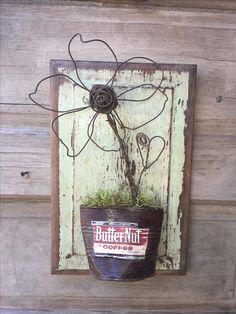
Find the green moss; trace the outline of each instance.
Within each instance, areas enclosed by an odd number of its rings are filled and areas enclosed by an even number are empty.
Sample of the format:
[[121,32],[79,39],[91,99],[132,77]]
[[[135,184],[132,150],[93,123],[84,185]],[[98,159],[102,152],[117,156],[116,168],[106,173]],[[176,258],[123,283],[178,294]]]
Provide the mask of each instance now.
[[145,194],[141,192],[139,192],[135,203],[136,204],[132,205],[131,197],[129,193],[128,192],[120,191],[114,191],[100,190],[96,192],[96,193],[88,195],[84,200],[83,198],[83,204],[89,206],[108,206],[125,207],[129,207],[133,206],[138,207],[155,207],[153,208],[161,207],[160,201],[158,197],[156,195],[152,197]]

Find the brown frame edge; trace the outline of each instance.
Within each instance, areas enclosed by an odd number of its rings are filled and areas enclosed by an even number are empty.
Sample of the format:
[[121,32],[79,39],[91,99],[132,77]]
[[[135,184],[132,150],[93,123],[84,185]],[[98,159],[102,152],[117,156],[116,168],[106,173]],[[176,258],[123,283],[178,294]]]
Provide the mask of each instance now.
[[[51,273],[54,274],[57,269],[59,261],[59,217],[60,213],[59,206],[59,197],[58,188],[59,184],[58,161],[58,140],[51,131],[51,174],[52,172],[51,181],[51,218],[52,216],[51,225]],[[50,97],[51,107],[53,110],[57,109],[58,95],[58,80],[53,80],[53,82],[50,81]],[[50,75],[57,74],[57,65],[54,61],[50,61]],[[51,112],[51,120],[56,117],[56,112]]]

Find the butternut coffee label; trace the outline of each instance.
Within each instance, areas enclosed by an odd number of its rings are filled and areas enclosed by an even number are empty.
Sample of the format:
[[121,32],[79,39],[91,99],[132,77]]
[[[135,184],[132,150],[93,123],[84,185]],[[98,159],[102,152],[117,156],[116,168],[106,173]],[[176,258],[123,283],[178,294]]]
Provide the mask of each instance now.
[[139,258],[145,257],[146,250],[148,242],[149,228],[138,228],[138,224],[134,223],[126,222],[120,222],[98,221],[93,221],[91,222],[93,229],[93,238],[94,242],[93,247],[95,255],[117,255],[124,258],[136,257]]

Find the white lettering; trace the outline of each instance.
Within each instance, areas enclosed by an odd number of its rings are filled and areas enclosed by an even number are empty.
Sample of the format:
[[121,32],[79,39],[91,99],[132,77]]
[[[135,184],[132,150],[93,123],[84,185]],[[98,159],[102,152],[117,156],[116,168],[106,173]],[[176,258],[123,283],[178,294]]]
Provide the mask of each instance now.
[[119,242],[119,239],[120,233],[118,232],[114,234],[114,242]]
[[130,228],[126,228],[125,231],[125,241],[123,242],[131,242],[131,229]]
[[141,243],[140,238],[141,231],[139,228],[137,231],[137,243]]
[[101,241],[102,237],[102,228],[100,226],[96,226],[96,231],[95,235],[97,235],[95,237],[95,241]]
[[142,231],[145,229],[131,228],[123,228],[124,232],[120,231],[121,232],[117,231],[114,227],[109,227],[106,229],[102,228],[102,226],[96,226],[94,230],[94,239],[96,242],[100,242],[100,241],[104,242],[108,242],[113,243],[111,242],[120,243],[128,243],[139,244],[141,243],[142,235]]

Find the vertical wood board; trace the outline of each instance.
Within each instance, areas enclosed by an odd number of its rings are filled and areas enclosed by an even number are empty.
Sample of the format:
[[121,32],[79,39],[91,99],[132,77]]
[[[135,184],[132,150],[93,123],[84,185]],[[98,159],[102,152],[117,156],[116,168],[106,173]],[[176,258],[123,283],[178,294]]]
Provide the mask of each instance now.
[[[117,74],[113,86],[117,96],[122,93],[122,101],[118,102],[117,111],[124,125],[133,128],[144,125],[136,130],[128,130],[126,135],[129,140],[129,153],[136,162],[136,174],[142,170],[142,162],[135,138],[138,132],[143,132],[154,140],[149,153],[150,163],[157,157],[163,147],[159,138],[153,138],[157,135],[165,138],[166,143],[163,153],[157,163],[143,176],[140,186],[141,190],[150,195],[155,194],[160,199],[165,212],[160,245],[158,254],[157,269],[163,270],[184,272],[186,267],[186,256],[188,215],[190,184],[190,174],[191,142],[196,66],[188,65],[158,65],[158,69],[152,64],[128,63]],[[57,272],[66,272],[70,271],[77,273],[88,268],[80,225],[80,215],[79,208],[88,194],[95,193],[98,189],[111,190],[118,190],[125,180],[122,170],[124,166],[118,152],[112,151],[118,149],[118,143],[107,122],[106,115],[99,114],[94,123],[93,140],[88,140],[88,127],[93,119],[95,112],[90,107],[82,111],[64,115],[57,120],[57,131],[59,136],[67,146],[69,154],[77,154],[86,145],[81,154],[74,158],[67,157],[67,148],[53,135],[53,240],[52,269]],[[63,77],[52,81],[52,100],[53,108],[63,111],[88,105],[89,92],[77,86],[67,78]],[[115,64],[99,62],[78,62],[80,78],[89,89],[96,84],[106,84],[114,74]],[[76,74],[71,62],[63,61],[52,61],[52,74],[64,73],[76,81]],[[133,102],[126,99],[146,99],[154,92],[154,88],[149,86],[129,91],[132,87],[147,83],[152,83],[156,85],[161,82],[162,76],[164,77],[160,88],[154,96],[144,102]],[[163,114],[159,118],[153,119],[163,110]],[[108,151],[103,151],[99,147]]]

